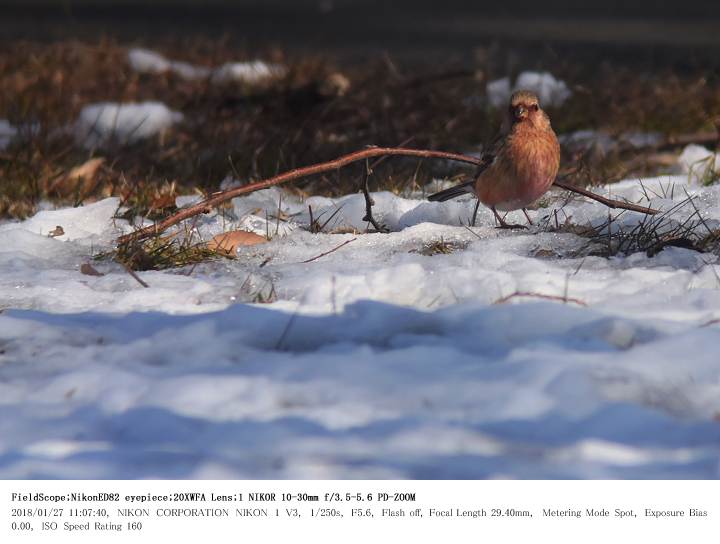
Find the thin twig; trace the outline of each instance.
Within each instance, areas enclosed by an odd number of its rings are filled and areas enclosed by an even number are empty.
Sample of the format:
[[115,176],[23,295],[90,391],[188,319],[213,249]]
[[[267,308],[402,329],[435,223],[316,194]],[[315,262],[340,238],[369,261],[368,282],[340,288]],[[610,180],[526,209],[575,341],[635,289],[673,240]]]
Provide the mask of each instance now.
[[565,296],[549,295],[540,293],[516,291],[508,295],[503,297],[495,301],[493,304],[502,304],[516,297],[528,297],[559,301],[566,303],[571,302],[583,306],[588,306],[584,301],[574,298]]
[[338,250],[344,246],[358,239],[357,238],[353,238],[346,241],[334,248],[326,252],[320,254],[314,257],[301,262],[302,264],[311,262],[334,252]]
[[476,226],[476,221],[480,203],[480,200],[478,199],[475,206],[472,217],[471,226],[474,227]]
[[699,220],[708,232],[708,233],[712,235],[714,231],[708,226],[700,211],[695,204],[693,199],[685,188],[683,189],[688,200],[692,206],[694,210],[694,214],[696,214]]
[[141,286],[145,288],[149,288],[150,286],[137,275],[127,264],[123,263],[121,263],[122,265],[125,269]]
[[610,208],[615,209],[624,209],[639,212],[648,215],[654,215],[660,212],[654,209],[630,203],[603,197],[585,189],[574,186],[562,181],[556,180],[554,185],[569,191],[580,194],[601,203]]
[[343,205],[336,208],[335,210],[329,217],[322,225],[319,225],[319,230],[321,233],[324,229],[343,208],[344,204]]
[[[196,204],[178,211],[165,219],[131,233],[122,236],[117,239],[117,244],[122,245],[132,241],[145,239],[162,232],[186,219],[204,213],[208,213],[219,204],[240,196],[305,177],[338,169],[354,162],[380,156],[404,156],[450,160],[478,166],[483,163],[480,158],[451,152],[404,148],[371,147],[339,157],[334,160],[295,169],[265,180],[214,193],[208,198]],[[626,209],[652,215],[657,214],[657,210],[606,198],[561,181],[555,181],[555,185],[566,190],[581,194],[612,208]]]
[[304,303],[306,293],[303,293],[301,298],[296,309],[291,315],[275,345],[275,350],[277,351],[281,350],[284,342],[288,334],[299,314],[300,310]]
[[706,327],[720,323],[720,318],[716,319],[713,319],[704,323],[699,326],[701,328]]
[[384,233],[390,232],[387,228],[377,222],[372,213],[372,208],[375,204],[374,200],[370,194],[369,187],[369,178],[372,172],[372,168],[366,159],[366,166],[362,191],[364,196],[366,213],[362,220],[368,222],[373,225],[377,232]]
[[483,239],[480,235],[475,232],[469,227],[465,225],[462,225],[462,226],[476,237],[480,240],[484,240]]

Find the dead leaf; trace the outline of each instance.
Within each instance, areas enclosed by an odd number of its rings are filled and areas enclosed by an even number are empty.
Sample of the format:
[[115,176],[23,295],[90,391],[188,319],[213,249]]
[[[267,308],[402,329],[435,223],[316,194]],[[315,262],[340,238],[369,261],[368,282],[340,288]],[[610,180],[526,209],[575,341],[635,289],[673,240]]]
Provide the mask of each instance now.
[[91,265],[87,263],[83,263],[80,267],[80,272],[85,275],[94,276],[104,276],[104,274],[98,271]]
[[95,189],[97,185],[97,172],[106,159],[98,157],[91,159],[80,165],[73,168],[65,175],[51,183],[47,189],[48,193],[69,197],[69,196],[78,197],[82,200],[91,194]]
[[48,237],[56,237],[61,236],[65,234],[63,227],[59,225],[57,225],[54,230],[53,230],[48,233]]
[[207,244],[208,249],[220,253],[233,254],[237,251],[238,247],[255,245],[268,242],[266,238],[251,232],[237,230],[224,233],[217,235],[210,240]]
[[164,184],[155,190],[149,205],[150,211],[160,212],[164,210],[176,208],[176,199],[178,195],[177,186],[175,181]]
[[551,249],[547,248],[536,248],[531,254],[532,257],[543,259],[553,259],[561,257],[557,252]]
[[347,93],[351,86],[351,82],[344,74],[337,72],[331,74],[321,81],[318,89],[320,94],[325,97],[342,97]]

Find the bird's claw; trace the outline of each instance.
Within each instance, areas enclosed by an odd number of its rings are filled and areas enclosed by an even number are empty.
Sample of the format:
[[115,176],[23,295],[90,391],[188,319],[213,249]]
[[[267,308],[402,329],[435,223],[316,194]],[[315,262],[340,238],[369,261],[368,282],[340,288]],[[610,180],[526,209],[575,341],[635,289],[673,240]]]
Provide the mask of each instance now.
[[362,221],[369,222],[375,228],[378,233],[388,233],[390,232],[389,228],[382,224],[377,222],[370,214],[363,216]]

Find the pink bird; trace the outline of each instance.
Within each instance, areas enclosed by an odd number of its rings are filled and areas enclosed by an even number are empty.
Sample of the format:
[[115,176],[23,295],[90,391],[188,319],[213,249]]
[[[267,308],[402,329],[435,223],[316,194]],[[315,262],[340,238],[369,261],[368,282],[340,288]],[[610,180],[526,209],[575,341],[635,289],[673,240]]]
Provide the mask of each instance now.
[[503,229],[512,227],[497,212],[522,209],[530,223],[525,207],[537,200],[551,187],[559,170],[560,156],[560,146],[547,115],[540,107],[537,95],[529,91],[520,90],[511,95],[507,118],[500,135],[488,151],[483,155],[481,164],[474,180],[436,193],[427,198],[431,201],[444,201],[469,193],[474,194],[478,200],[491,209]]

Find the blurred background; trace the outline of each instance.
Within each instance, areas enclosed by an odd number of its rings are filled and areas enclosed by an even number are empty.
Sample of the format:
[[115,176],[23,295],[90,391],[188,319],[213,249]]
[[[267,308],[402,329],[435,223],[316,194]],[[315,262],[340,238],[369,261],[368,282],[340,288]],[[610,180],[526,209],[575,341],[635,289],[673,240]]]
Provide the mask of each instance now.
[[[368,145],[402,145],[478,153],[499,129],[508,92],[519,83],[537,85],[563,145],[563,175],[581,185],[607,183],[633,175],[654,174],[676,168],[679,153],[688,142],[715,147],[720,101],[720,2],[707,0],[574,2],[569,0],[495,2],[408,0],[205,0],[94,0],[0,0],[0,144],[0,216],[22,217],[34,211],[40,201],[78,202],[118,193],[139,212],[162,215],[172,208],[177,193],[217,190],[224,179],[261,179],[298,166],[326,160]],[[87,117],[105,105],[161,103],[168,121],[160,131],[132,131],[128,138],[84,138],[96,126]],[[400,193],[415,190],[438,176],[463,178],[471,173],[411,161],[387,160],[375,172],[371,187]],[[361,172],[350,169],[348,176],[312,178],[287,189],[306,194],[342,194],[354,191]],[[92,159],[91,183],[80,184],[72,173]]]
[[486,39],[506,39],[514,41],[627,45],[632,44],[684,46],[720,44],[717,25],[720,15],[720,3],[710,0],[652,0],[579,2],[563,0],[497,2],[462,0],[396,0],[391,2],[375,0],[156,0],[149,2],[132,0],[3,0],[2,30],[5,37],[47,39],[74,37],[88,38],[109,35],[124,39],[140,39],[152,36],[191,32],[210,35],[229,34],[234,41],[248,45],[274,44],[304,48],[334,47],[343,52],[391,49],[401,54],[415,55],[422,52],[463,50]]

